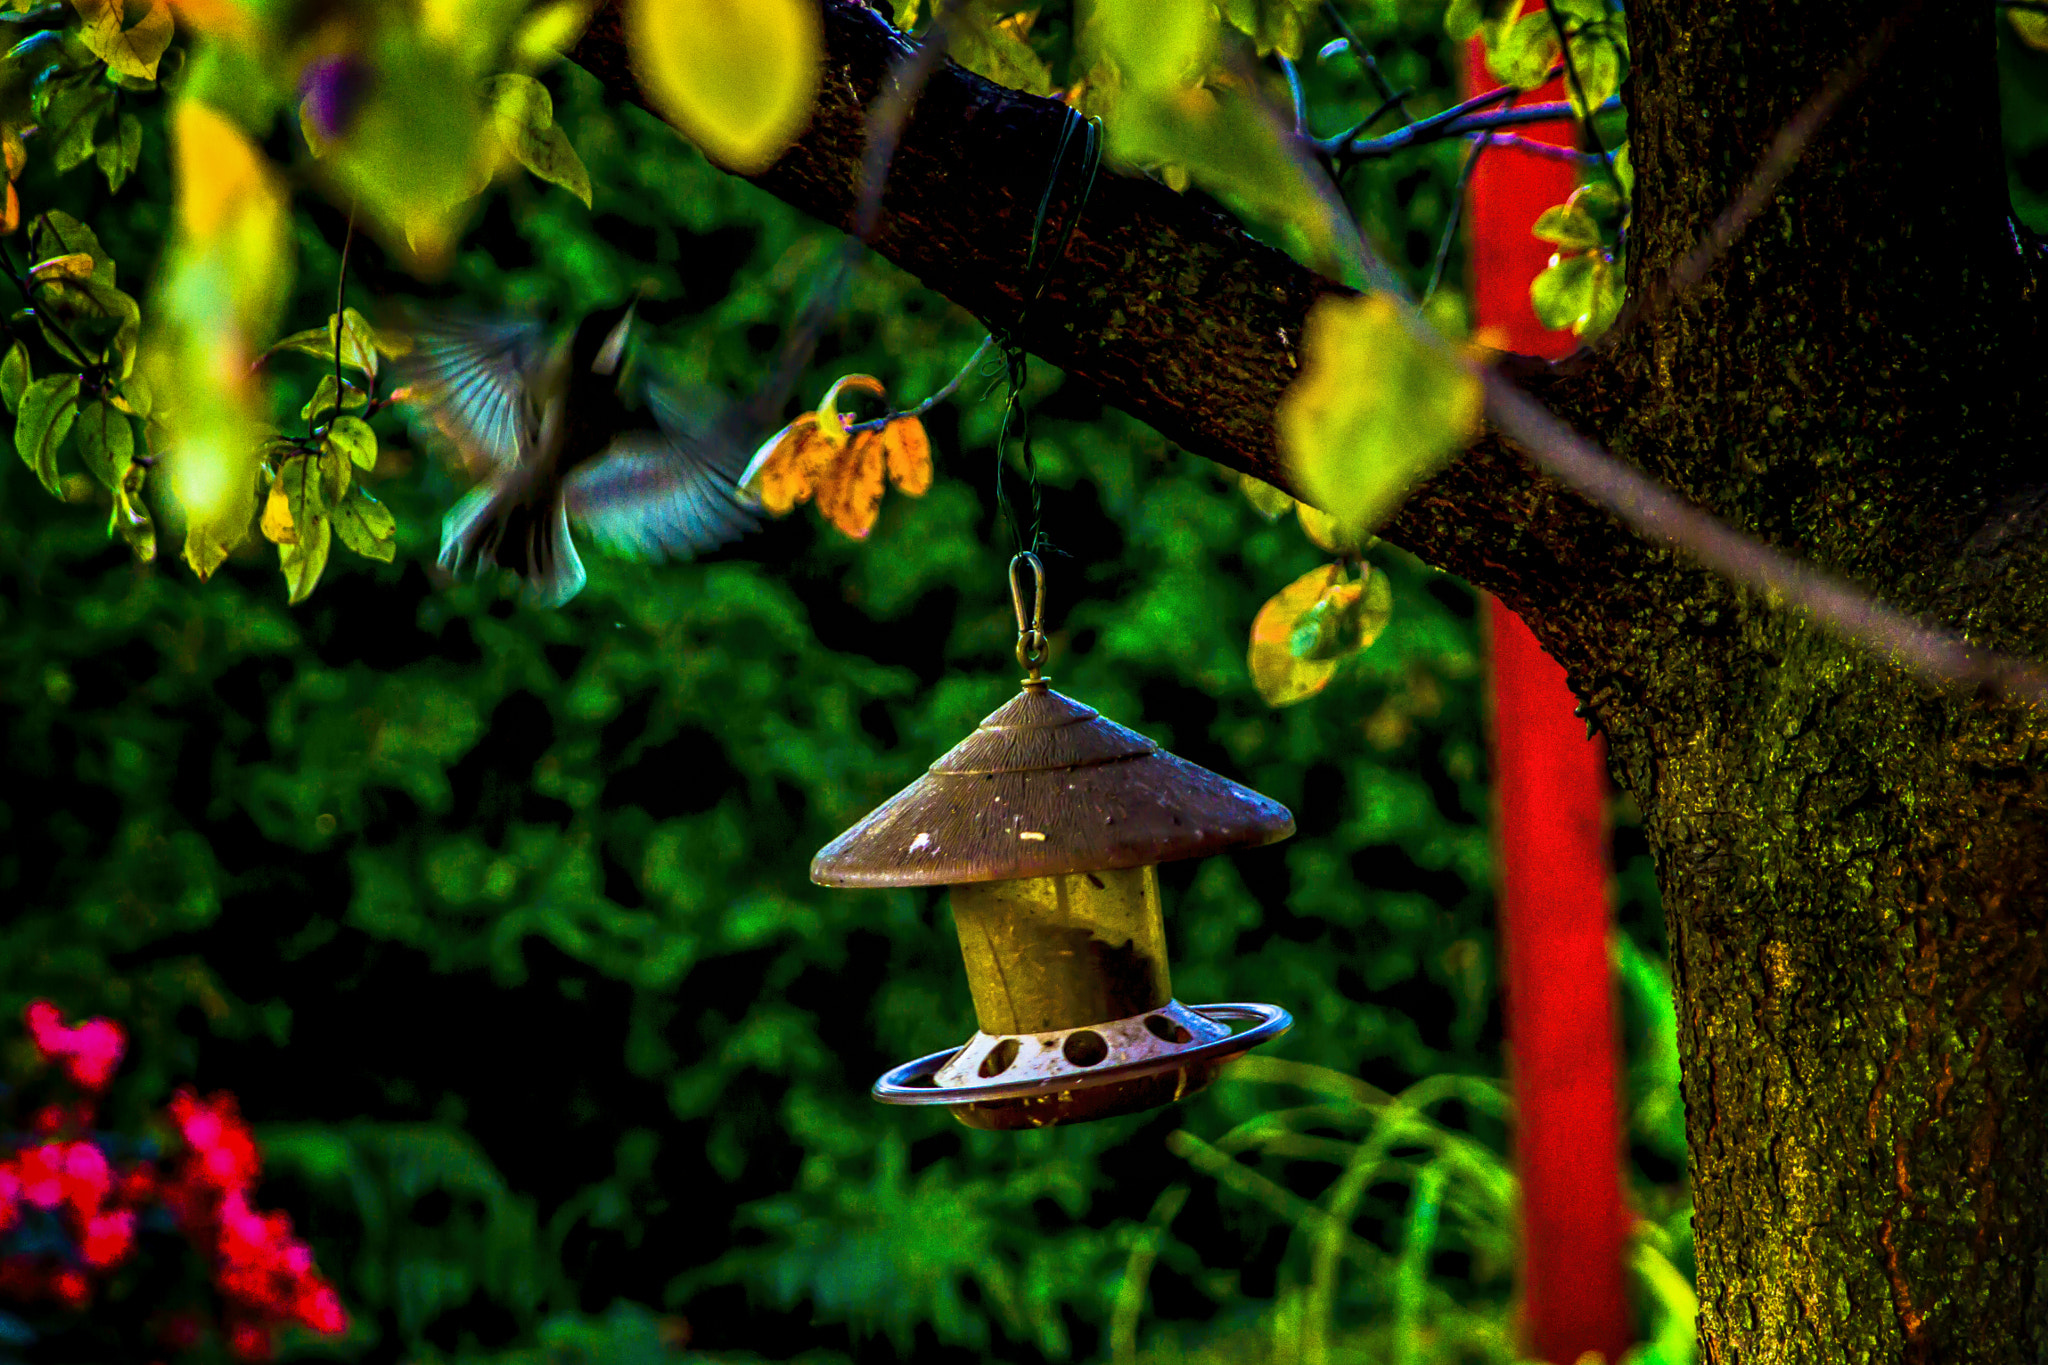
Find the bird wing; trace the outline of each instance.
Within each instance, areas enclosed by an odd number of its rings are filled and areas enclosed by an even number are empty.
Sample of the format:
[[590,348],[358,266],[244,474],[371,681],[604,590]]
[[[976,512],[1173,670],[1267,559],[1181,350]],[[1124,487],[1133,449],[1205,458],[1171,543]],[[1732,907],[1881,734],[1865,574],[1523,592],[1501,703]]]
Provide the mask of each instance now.
[[737,498],[737,479],[748,453],[719,434],[699,437],[684,430],[684,402],[673,389],[650,385],[645,396],[660,428],[621,434],[598,458],[574,470],[565,481],[564,500],[570,517],[608,551],[628,558],[683,559],[736,539],[758,523]]
[[526,462],[539,439],[539,419],[532,392],[551,349],[547,330],[538,322],[488,320],[452,315],[421,319],[411,326],[416,349],[399,363],[399,381],[412,389],[411,400],[425,410],[474,474],[510,470]]

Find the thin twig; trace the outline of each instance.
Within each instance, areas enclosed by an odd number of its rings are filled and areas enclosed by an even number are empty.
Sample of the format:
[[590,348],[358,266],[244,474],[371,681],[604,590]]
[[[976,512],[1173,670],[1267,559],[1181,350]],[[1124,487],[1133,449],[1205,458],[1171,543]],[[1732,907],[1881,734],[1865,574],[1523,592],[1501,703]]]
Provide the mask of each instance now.
[[1455,242],[1464,202],[1471,181],[1481,156],[1497,134],[1481,134],[1472,144],[1460,172],[1448,218],[1421,302],[1426,305],[1433,296],[1442,280],[1450,253]]
[[[1493,107],[1515,97],[1518,93],[1513,86],[1502,86],[1469,99],[1428,118],[1408,123],[1400,132],[1427,132],[1469,114]],[[1318,143],[1318,149],[1325,154],[1343,159],[1349,155],[1348,147],[1354,140],[1349,132]],[[1391,102],[1391,91],[1386,98]]]
[[1596,349],[1612,350],[1627,333],[1662,312],[1671,302],[1693,290],[1745,232],[1801,157],[1805,149],[1844,100],[1865,80],[1903,25],[1916,17],[1923,0],[1913,0],[1903,9],[1882,22],[1853,59],[1830,76],[1823,88],[1776,133],[1766,154],[1736,200],[1718,216],[1708,230],[1663,280],[1649,285],[1625,303],[1613,326],[1596,342]]
[[338,268],[337,297],[334,318],[334,377],[336,389],[336,417],[341,413],[345,402],[342,371],[342,343],[345,330],[344,322],[345,296],[350,252],[352,245],[356,206],[352,203]]
[[[1576,110],[1569,100],[1528,105],[1504,111],[1468,113],[1455,109],[1409,125],[1378,138],[1353,141],[1337,151],[1318,143],[1324,153],[1341,163],[1384,158],[1415,146],[1504,128],[1577,118]],[[1607,112],[1621,108],[1618,95],[1605,101],[1596,112]],[[1513,92],[1510,87],[1504,92],[1495,92],[1479,98],[1497,100]]]
[[919,94],[944,59],[950,26],[950,14],[941,12],[916,49],[895,65],[887,87],[868,112],[868,142],[863,156],[861,190],[847,240],[838,248],[790,333],[776,367],[742,411],[742,422],[746,428],[758,429],[772,424],[785,406],[800,376],[810,363],[827,325],[837,312],[854,267],[879,221],[888,170],[895,147]]
[[952,394],[976,369],[984,357],[995,345],[994,337],[985,337],[967,361],[944,386],[912,408],[888,412],[882,416],[857,423],[847,424],[849,434],[880,429],[893,421],[908,417],[921,417]]
[[1348,51],[1358,60],[1386,104],[1399,109],[1404,124],[1415,121],[1402,103],[1412,92],[1397,93],[1381,71],[1376,60],[1362,42],[1335,4],[1326,0],[1322,7],[1326,17],[1346,42]]
[[2048,705],[2048,673],[2040,665],[1975,646],[1952,632],[1923,625],[1849,583],[1747,535],[1685,501],[1584,438],[1497,372],[1484,371],[1487,415],[1531,462],[1596,504],[1605,507],[1647,540],[1676,547],[1739,585],[1774,594],[1840,634],[1930,682],[1946,686],[2000,693],[2039,707]]
[[1486,140],[1494,147],[1511,149],[1531,154],[1545,159],[1569,163],[1581,167],[1590,166],[1598,160],[1593,154],[1579,151],[1572,147],[1525,137],[1512,133],[1492,132],[1473,135],[1476,140]]
[[1594,122],[1595,111],[1590,106],[1572,54],[1562,15],[1556,6],[1545,6],[1551,26],[1558,40],[1561,58],[1569,85],[1574,95],[1577,108],[1585,111],[1580,120],[1580,127],[1593,146],[1604,172],[1618,194],[1626,201],[1628,191],[1622,184],[1611,157],[1600,137]]
[[1307,110],[1306,99],[1301,79],[1293,61],[1282,53],[1277,55],[1289,87],[1294,119],[1294,125],[1297,136],[1307,136]]

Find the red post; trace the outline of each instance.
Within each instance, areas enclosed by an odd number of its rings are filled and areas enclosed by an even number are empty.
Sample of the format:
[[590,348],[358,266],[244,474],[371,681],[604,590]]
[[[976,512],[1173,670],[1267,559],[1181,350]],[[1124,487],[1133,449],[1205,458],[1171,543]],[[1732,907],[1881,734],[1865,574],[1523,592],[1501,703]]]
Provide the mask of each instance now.
[[[1500,931],[1512,1086],[1518,1117],[1516,1157],[1522,1187],[1523,1291],[1528,1353],[1536,1359],[1569,1365],[1591,1350],[1614,1362],[1633,1341],[1624,1272],[1628,1220],[1622,1182],[1617,1032],[1608,937],[1611,931],[1605,815],[1606,784],[1601,747],[1588,739],[1560,668],[1513,613],[1489,596],[1494,748],[1501,860]],[[1528,287],[1553,250],[1528,231],[1542,210],[1567,198],[1576,182],[1569,164],[1505,147],[1484,153],[1472,179],[1468,204],[1478,326],[1503,328],[1512,351],[1557,357],[1576,349],[1575,337],[1542,328],[1528,302]],[[1468,53],[1467,83],[1474,94],[1494,86],[1476,40]],[[1570,123],[1518,128],[1521,135],[1571,145]],[[1563,99],[1554,86],[1525,97],[1530,101]]]

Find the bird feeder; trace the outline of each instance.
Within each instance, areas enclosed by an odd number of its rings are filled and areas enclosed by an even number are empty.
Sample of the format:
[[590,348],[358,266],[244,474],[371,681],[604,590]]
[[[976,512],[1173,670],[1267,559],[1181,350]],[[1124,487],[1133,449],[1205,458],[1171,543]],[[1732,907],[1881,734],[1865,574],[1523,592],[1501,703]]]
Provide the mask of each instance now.
[[[1080,1122],[1148,1109],[1184,1098],[1207,1085],[1221,1065],[1292,1027],[1287,1011],[1265,1004],[1183,1005],[1172,996],[1156,867],[1161,863],[1275,842],[1294,832],[1285,807],[1192,763],[1051,689],[1040,669],[1047,652],[1043,628],[1043,569],[1026,553],[1011,565],[1011,589],[1019,624],[1018,658],[1027,671],[1020,693],[910,785],[817,853],[810,872],[815,883],[845,888],[947,885],[980,1028],[970,1042],[899,1066],[875,1082],[874,1097],[888,1104],[945,1105],[968,1127],[1007,1130]],[[1029,566],[1035,599],[1028,620],[1018,570]]]

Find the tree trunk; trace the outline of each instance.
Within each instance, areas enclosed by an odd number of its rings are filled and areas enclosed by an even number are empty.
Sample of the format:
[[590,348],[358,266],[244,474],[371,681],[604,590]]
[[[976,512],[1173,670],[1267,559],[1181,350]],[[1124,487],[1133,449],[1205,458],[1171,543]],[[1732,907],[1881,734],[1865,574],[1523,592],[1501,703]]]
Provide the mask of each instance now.
[[[1615,776],[1642,807],[1669,919],[1684,1058],[1705,1352],[1713,1361],[2048,1361],[2048,1005],[2043,930],[2048,842],[2048,720],[1997,700],[1942,695],[1617,526],[1489,436],[1406,503],[1387,537],[1502,597],[1564,665],[1589,715],[1608,731]],[[1613,346],[1558,367],[1522,366],[1526,386],[1587,435],[1727,520],[1987,646],[2040,655],[2048,606],[2041,250],[2009,224],[1999,148],[1991,6],[1917,0],[1894,22],[1886,52],[1705,285]],[[1025,341],[1194,452],[1285,484],[1270,429],[1307,308],[1335,287],[1153,183],[1105,173]],[[1884,11],[1805,0],[1633,0],[1627,11],[1637,66],[1626,91],[1637,179],[1630,290],[1661,276],[1736,196],[1779,129],[1871,40]],[[1015,318],[1029,225],[1062,111],[951,68],[925,91],[891,171],[876,248],[996,325]],[[904,47],[880,17],[847,0],[827,0],[828,74],[811,129],[760,183],[830,223],[851,218],[867,105]],[[634,99],[613,18],[602,14],[575,58]]]

